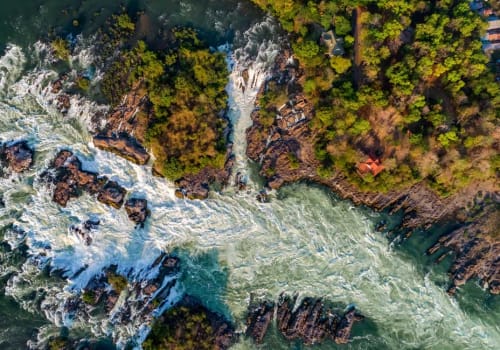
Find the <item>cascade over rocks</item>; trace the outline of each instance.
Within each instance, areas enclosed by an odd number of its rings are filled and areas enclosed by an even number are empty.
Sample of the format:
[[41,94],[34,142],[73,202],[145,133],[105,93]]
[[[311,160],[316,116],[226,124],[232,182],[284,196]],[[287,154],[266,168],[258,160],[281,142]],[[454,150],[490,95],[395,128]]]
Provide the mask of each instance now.
[[291,297],[282,293],[277,304],[267,301],[265,301],[256,306],[250,306],[248,314],[246,334],[254,339],[257,343],[261,343],[275,315],[277,327],[281,334],[288,340],[294,340],[298,339],[302,340],[305,345],[317,344],[329,339],[339,344],[346,344],[349,340],[352,328],[355,322],[361,321],[364,317],[356,313],[355,309],[351,308],[342,315],[337,314],[326,308],[321,299],[310,298],[306,298],[297,306],[297,296]]
[[20,173],[28,169],[32,165],[33,161],[34,153],[33,149],[29,147],[27,141],[19,141],[9,145],[5,144],[0,146],[0,164],[9,168],[16,173]]
[[[451,248],[456,254],[456,259],[451,271],[452,283],[451,292],[471,278],[479,277],[492,293],[499,294],[500,290],[497,286],[500,279],[500,264],[497,259],[500,254],[500,244],[497,233],[500,226],[499,194],[496,185],[486,182],[472,184],[468,187],[446,198],[441,198],[427,186],[421,182],[401,190],[392,190],[386,193],[376,192],[363,192],[350,183],[340,171],[325,177],[318,175],[320,164],[315,155],[316,134],[309,126],[314,114],[312,103],[304,97],[300,83],[303,79],[303,71],[291,62],[291,50],[284,50],[277,59],[270,80],[261,88],[261,95],[270,81],[286,86],[290,101],[280,108],[280,118],[276,118],[271,126],[266,126],[258,108],[252,114],[253,125],[247,130],[247,154],[249,158],[261,164],[260,175],[266,178],[268,187],[276,189],[288,184],[300,181],[307,181],[325,185],[344,199],[348,199],[357,205],[365,205],[377,211],[387,210],[392,213],[403,212],[401,227],[410,232],[418,228],[428,229],[434,225],[446,222],[475,223],[447,235],[440,240],[438,247]],[[481,192],[493,202],[489,215],[477,216],[470,208],[470,203],[476,201]],[[467,239],[467,232],[474,234]]]

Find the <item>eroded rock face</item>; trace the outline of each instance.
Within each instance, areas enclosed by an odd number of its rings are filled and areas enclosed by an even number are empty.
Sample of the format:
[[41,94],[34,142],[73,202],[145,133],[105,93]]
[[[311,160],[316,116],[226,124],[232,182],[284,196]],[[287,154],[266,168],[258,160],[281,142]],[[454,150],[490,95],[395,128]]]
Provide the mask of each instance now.
[[281,295],[277,304],[266,301],[254,307],[250,307],[247,322],[247,329],[246,334],[254,339],[257,343],[261,343],[270,325],[275,313],[276,315],[276,323],[279,331],[287,340],[302,340],[304,344],[309,345],[320,343],[328,339],[334,341],[338,344],[343,344],[349,341],[352,328],[355,322],[362,320],[364,316],[358,315],[353,307],[342,315],[337,314],[326,308],[321,299],[306,298],[298,305],[296,305],[297,297],[291,297],[287,295]]
[[143,226],[143,225],[150,213],[147,207],[147,200],[145,199],[131,198],[126,201],[125,205],[125,209],[130,220],[139,225]]
[[5,145],[0,147],[0,160],[4,165],[10,169],[15,172],[20,173],[28,169],[32,165],[34,153],[33,149],[31,149],[26,141],[20,141],[14,143],[10,145]]
[[[456,252],[456,259],[451,271],[452,287],[460,285],[470,278],[481,278],[493,293],[500,293],[497,283],[500,279],[500,265],[498,261],[498,253],[500,242],[498,232],[499,212],[498,205],[489,213],[497,219],[497,225],[486,224],[486,217],[478,217],[468,208],[480,192],[486,194],[491,198],[498,197],[498,185],[486,182],[482,183],[475,183],[453,195],[442,199],[422,182],[405,189],[385,193],[373,192],[363,192],[348,182],[342,173],[336,172],[326,178],[317,174],[320,164],[315,155],[316,136],[309,126],[313,115],[313,104],[305,98],[299,85],[303,73],[299,68],[289,64],[290,51],[284,51],[277,59],[271,80],[286,87],[290,100],[280,110],[281,119],[276,119],[271,127],[263,126],[258,109],[252,113],[253,125],[247,131],[247,156],[262,165],[260,175],[266,178],[268,187],[277,189],[287,184],[302,181],[315,182],[326,186],[343,198],[351,200],[355,205],[366,205],[377,211],[387,210],[392,213],[401,212],[403,216],[401,228],[408,231],[412,231],[418,228],[429,229],[434,225],[446,222],[458,222],[471,227],[459,230],[443,239],[442,246]],[[473,233],[475,240],[468,239],[466,232]],[[473,221],[478,223],[471,226]]]
[[83,170],[80,161],[71,151],[63,150],[58,153],[47,171],[42,174],[42,178],[54,184],[53,200],[61,206],[65,207],[70,199],[79,197],[84,191],[92,195],[98,194],[97,199],[105,204],[118,208],[122,206],[126,192],[126,190],[113,181],[108,181],[107,177],[100,177],[95,173]]

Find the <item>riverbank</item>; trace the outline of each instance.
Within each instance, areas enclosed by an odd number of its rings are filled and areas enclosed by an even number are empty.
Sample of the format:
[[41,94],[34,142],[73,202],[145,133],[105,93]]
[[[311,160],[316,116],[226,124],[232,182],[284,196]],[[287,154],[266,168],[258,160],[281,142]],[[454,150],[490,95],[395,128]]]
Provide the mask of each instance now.
[[[433,225],[456,221],[462,224],[462,228],[446,233],[428,253],[435,253],[442,247],[451,248],[455,253],[455,262],[451,269],[451,285],[448,291],[453,294],[458,286],[462,285],[471,278],[480,278],[484,286],[495,294],[500,293],[500,265],[497,259],[500,253],[500,246],[497,230],[500,224],[498,205],[500,201],[500,195],[494,182],[475,182],[447,198],[440,197],[423,183],[418,183],[402,190],[391,190],[386,193],[362,191],[348,181],[340,171],[325,175],[318,172],[321,166],[315,155],[315,146],[318,142],[316,132],[309,127],[313,116],[313,107],[302,93],[303,71],[293,57],[290,50],[285,50],[278,59],[268,84],[274,83],[285,87],[289,92],[287,104],[280,108],[279,117],[271,116],[272,120],[266,115],[264,121],[259,107],[252,115],[253,125],[247,132],[247,156],[261,165],[260,175],[266,178],[268,187],[278,189],[285,185],[299,181],[313,182],[327,186],[342,198],[351,200],[355,205],[364,205],[379,211],[403,212],[401,227],[408,232],[419,228],[428,229]],[[263,85],[261,96],[268,87]]]

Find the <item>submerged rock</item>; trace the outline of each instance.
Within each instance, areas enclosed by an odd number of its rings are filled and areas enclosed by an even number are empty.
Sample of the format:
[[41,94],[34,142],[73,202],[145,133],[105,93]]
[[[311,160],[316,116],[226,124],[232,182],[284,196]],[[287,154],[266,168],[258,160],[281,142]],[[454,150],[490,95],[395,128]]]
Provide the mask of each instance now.
[[288,340],[302,340],[305,345],[310,345],[320,343],[328,339],[334,341],[338,344],[343,344],[348,342],[351,332],[354,323],[363,319],[363,316],[357,314],[353,307],[343,314],[336,314],[331,310],[326,308],[321,299],[306,298],[297,306],[297,296],[293,297],[284,294],[281,295],[277,304],[267,301],[253,307],[251,306],[248,313],[246,334],[254,339],[257,343],[261,343],[270,325],[275,314],[276,314],[276,325],[281,334]]
[[34,151],[31,149],[26,141],[19,141],[9,145],[5,145],[0,148],[0,159],[2,163],[13,171],[19,173],[29,169],[33,162]]
[[125,205],[125,209],[130,220],[139,225],[143,226],[143,225],[147,218],[151,214],[147,208],[147,200],[145,199],[131,198],[126,201]]
[[91,232],[96,230],[101,222],[99,220],[95,220],[89,219],[82,224],[84,225],[74,225],[70,226],[70,231],[77,235],[86,245],[90,245],[91,244],[93,239],[92,240]]

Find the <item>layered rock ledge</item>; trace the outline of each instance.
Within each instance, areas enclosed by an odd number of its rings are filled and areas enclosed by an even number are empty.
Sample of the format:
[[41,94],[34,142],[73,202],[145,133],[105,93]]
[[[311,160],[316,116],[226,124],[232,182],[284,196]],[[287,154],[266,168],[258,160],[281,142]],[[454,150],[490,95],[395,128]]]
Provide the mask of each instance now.
[[283,293],[277,303],[265,301],[255,306],[250,306],[248,315],[246,335],[252,337],[257,344],[262,342],[275,316],[276,318],[276,325],[281,334],[288,340],[302,340],[305,345],[311,345],[321,343],[328,339],[340,344],[348,343],[352,328],[355,322],[363,320],[363,316],[357,313],[355,309],[351,308],[342,314],[338,314],[326,307],[321,299],[306,298],[297,305],[297,296],[291,297]]
[[[386,193],[372,192],[363,192],[350,183],[342,173],[336,172],[327,177],[320,176],[316,170],[321,166],[315,155],[315,132],[308,126],[314,114],[312,105],[301,92],[302,88],[298,82],[303,74],[300,68],[290,60],[290,52],[285,51],[278,58],[270,81],[287,87],[289,103],[285,104],[280,111],[282,118],[275,120],[270,127],[264,125],[258,108],[252,113],[253,125],[247,131],[247,156],[262,165],[260,173],[266,179],[269,187],[276,189],[288,184],[300,181],[314,182],[328,187],[341,197],[350,200],[357,205],[365,205],[377,211],[387,210],[392,213],[403,212],[402,228],[409,232],[419,228],[428,229],[434,225],[450,222],[463,223],[463,227],[448,233],[438,243],[437,250],[441,247],[452,249],[455,254],[455,260],[451,271],[452,282],[449,292],[453,293],[457,286],[464,284],[468,279],[479,277],[492,293],[500,293],[498,286],[500,279],[500,242],[498,232],[500,225],[499,207],[500,203],[500,192],[497,184],[488,182],[475,183],[453,195],[443,199],[421,182],[402,190],[393,190]],[[477,215],[473,209],[479,204],[488,215]],[[265,92],[265,85],[260,93]]]

